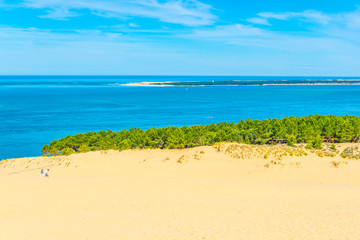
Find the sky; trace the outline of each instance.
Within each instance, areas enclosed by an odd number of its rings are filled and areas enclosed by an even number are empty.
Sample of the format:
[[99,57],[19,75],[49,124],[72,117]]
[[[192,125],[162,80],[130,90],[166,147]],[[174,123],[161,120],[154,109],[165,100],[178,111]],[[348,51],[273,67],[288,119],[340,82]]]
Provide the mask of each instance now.
[[149,0],[0,0],[0,75],[216,75],[249,76],[360,76],[360,0],[304,0],[300,1],[278,0]]

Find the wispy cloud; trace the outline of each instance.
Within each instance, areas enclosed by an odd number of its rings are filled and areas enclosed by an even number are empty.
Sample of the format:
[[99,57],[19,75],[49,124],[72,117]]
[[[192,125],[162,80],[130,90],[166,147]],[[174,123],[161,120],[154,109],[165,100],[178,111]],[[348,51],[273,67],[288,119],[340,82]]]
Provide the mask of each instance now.
[[265,18],[253,17],[255,18],[251,18],[247,19],[247,22],[260,25],[269,25],[267,26],[271,25],[266,18]]
[[258,16],[262,17],[262,18],[267,20],[268,19],[289,20],[290,19],[297,18],[308,21],[324,24],[326,24],[332,20],[331,16],[328,15],[318,11],[312,10],[306,10],[308,11],[298,12],[287,12],[283,13],[263,12],[258,14]]
[[26,46],[33,47],[37,46],[46,47],[51,47],[55,48],[59,46],[69,45],[73,45],[79,43],[93,43],[94,48],[96,48],[96,44],[102,45],[103,44],[112,44],[125,45],[130,44],[135,45],[137,41],[133,38],[131,38],[120,33],[112,32],[105,32],[98,30],[81,30],[83,29],[69,31],[55,32],[50,29],[28,28],[17,28],[2,26],[4,27],[0,27],[0,45],[11,47],[15,47]]
[[129,25],[128,23],[129,27],[135,28],[139,27],[139,25],[135,23],[129,23]]
[[69,11],[68,9],[61,8],[58,8],[54,9],[45,11],[48,13],[45,15],[39,16],[42,18],[49,18],[59,20],[67,20],[71,17],[75,17],[80,15],[79,14],[74,12]]
[[[185,37],[210,41],[224,42],[228,44],[234,45],[251,47],[289,52],[293,52],[299,54],[313,52],[320,54],[344,54],[348,52],[355,53],[360,53],[360,32],[357,30],[360,29],[360,9],[354,11],[334,14],[327,14],[322,12],[311,10],[300,12],[273,13],[269,12],[258,13],[258,17],[247,19],[247,23],[252,23],[259,26],[237,24],[218,26],[194,30],[191,34],[187,34]],[[302,29],[295,31],[291,29],[291,22],[287,30],[273,30],[276,26],[276,22],[270,25],[269,21],[273,19],[287,21],[292,19],[296,21],[305,21],[313,23],[309,26],[305,24]],[[262,27],[266,24],[266,28]]]
[[356,11],[343,14],[342,17],[341,16],[343,22],[345,22],[346,26],[351,29],[360,29],[360,9],[357,9]]
[[201,38],[209,38],[211,39],[240,37],[260,36],[264,36],[266,35],[266,31],[260,28],[255,27],[248,25],[238,24],[234,24],[232,25],[227,25],[217,26],[213,28],[201,29],[194,30],[194,32],[190,35],[189,36]]
[[[281,31],[271,30],[271,27],[266,29],[249,25],[233,24],[199,30],[195,30],[190,34],[184,35],[184,37],[201,41],[208,41],[227,44],[235,53],[232,55],[233,61],[238,61],[252,69],[253,73],[265,71],[281,75],[285,72],[290,71],[292,75],[353,75],[358,72],[356,64],[360,64],[359,56],[360,54],[360,33],[348,29],[331,27],[327,25],[320,28],[297,32],[293,31]],[[246,72],[247,68],[242,70]],[[237,58],[233,57],[237,54]]]
[[12,7],[12,5],[7,3],[6,4],[4,0],[0,0],[0,7],[3,8],[7,8]]
[[[320,40],[325,40],[329,42],[329,39],[334,39],[333,44],[337,40],[347,41],[360,46],[360,16],[360,8],[350,12],[346,12],[331,14],[324,13],[319,11],[310,10],[299,12],[285,12],[281,13],[265,12],[258,13],[257,17],[246,19],[248,25],[237,24],[218,26],[194,30],[189,36],[198,38],[205,37],[215,40],[222,40],[233,43],[244,43],[243,39],[247,39],[246,44],[252,44],[248,42],[249,37],[253,39],[252,43],[257,42],[263,42],[267,44],[260,44],[271,48],[275,46],[289,46],[283,39],[292,42],[298,42],[300,46],[302,41],[307,42],[310,40],[317,42]],[[281,30],[273,30],[277,23],[275,22],[269,22],[274,19],[284,21],[294,20],[297,27],[302,26],[300,29],[294,30],[291,27],[293,23],[289,23],[287,29],[281,28]],[[311,23],[311,25],[297,25],[298,21],[305,21]],[[282,44],[273,44],[279,42]],[[302,48],[306,47],[304,43]],[[267,25],[265,29],[263,25]],[[296,41],[297,38],[301,41]]]
[[73,1],[65,0],[25,0],[22,6],[29,8],[47,9],[51,11],[46,17],[52,17],[56,19],[64,19],[75,15],[73,11],[84,9],[91,10],[93,14],[96,14],[105,17],[114,17],[118,18],[135,17],[139,17],[156,19],[163,22],[170,23],[180,24],[188,26],[202,26],[211,25],[217,18],[211,11],[213,6],[194,0],[175,0],[169,1],[147,0],[123,0],[119,1],[111,0],[71,0]]
[[329,14],[318,11],[313,10],[309,10],[301,12],[287,12],[283,13],[265,12],[258,13],[258,16],[265,21],[268,21],[272,19],[283,20],[285,21],[293,19],[298,19],[302,21],[312,22],[312,23],[324,25],[342,25],[346,27],[353,28],[360,28],[360,9],[358,8],[354,11]]
[[128,24],[124,23],[125,24],[121,24],[109,26],[99,26],[97,29],[104,32],[110,32],[126,34],[131,34],[133,37],[136,33],[136,36],[146,34],[147,38],[150,35],[157,37],[160,35],[165,35],[170,36],[179,35],[179,31],[173,29],[163,28],[144,28],[139,25],[131,23]]
[[[53,73],[78,73],[93,74],[138,74],[140,64],[144,74],[164,74],[164,66],[168,68],[168,74],[190,74],[184,70],[189,69],[197,75],[201,68],[204,75],[212,71],[217,74],[259,74],[258,70],[268,74],[304,74],[324,74],[341,75],[358,73],[360,49],[360,8],[350,12],[329,13],[313,10],[297,12],[261,12],[239,22],[224,24],[228,20],[224,19],[218,21],[211,6],[195,0],[26,0],[19,4],[8,5],[10,1],[6,2],[6,7],[19,7],[31,9],[42,18],[76,21],[76,16],[85,16],[89,14],[110,18],[115,18],[127,21],[103,21],[100,26],[89,26],[82,24],[63,23],[55,25],[47,25],[48,29],[0,27],[0,62],[3,73],[10,67],[15,74],[21,65],[25,73],[41,73],[45,69]],[[153,24],[154,19],[164,23],[176,23],[184,26],[177,26],[166,24]],[[222,66],[223,72],[217,72],[217,66]],[[78,23],[84,23],[87,19],[78,19]],[[80,26],[85,29],[78,29],[71,26]],[[4,6],[4,2],[0,0],[0,6]],[[118,66],[124,66],[121,71]],[[70,27],[61,28],[65,25]]]
[[[152,41],[147,38],[137,38],[115,33],[93,30],[78,30],[67,32],[54,32],[48,29],[28,28],[16,28],[0,26],[0,74],[108,74],[112,75],[123,74],[127,75],[132,74],[149,74],[153,75],[166,74],[179,74],[184,73],[184,68],[197,70],[193,63],[204,64],[199,60],[199,56],[191,56],[182,48],[176,45],[164,44],[164,41]],[[183,68],[177,68],[181,64]],[[189,59],[195,59],[190,62]]]

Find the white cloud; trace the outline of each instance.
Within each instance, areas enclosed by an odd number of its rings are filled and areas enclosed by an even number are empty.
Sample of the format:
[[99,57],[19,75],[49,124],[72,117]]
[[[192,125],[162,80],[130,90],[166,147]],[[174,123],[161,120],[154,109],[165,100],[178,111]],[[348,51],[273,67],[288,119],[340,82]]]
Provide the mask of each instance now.
[[332,17],[330,15],[326,14],[323,13],[318,11],[308,10],[309,11],[305,11],[297,16],[299,17],[310,20],[310,21],[322,24],[327,24],[332,21]]
[[60,8],[55,8],[57,9],[48,10],[46,15],[39,16],[42,18],[49,18],[59,20],[66,20],[71,17],[75,17],[80,15],[79,14],[74,12],[69,11],[68,9]]
[[[310,29],[301,31],[276,31],[269,29],[265,29],[248,25],[237,24],[218,26],[210,28],[194,30],[191,34],[184,35],[184,37],[206,41],[216,41],[238,46],[249,47],[254,49],[273,50],[281,52],[301,54],[308,54],[312,53],[321,54],[330,54],[335,53],[342,54],[355,53],[360,54],[360,31],[343,26],[352,22],[352,27],[356,27],[358,18],[352,16],[351,21],[347,20],[341,24],[328,21],[328,24],[323,25],[324,21],[320,21],[315,15],[308,13],[308,15],[303,15],[315,20],[319,25]],[[289,18],[284,15],[272,16],[274,18]],[[270,14],[266,15],[270,18]],[[321,18],[324,20],[328,18]],[[346,19],[344,17],[340,19]]]
[[33,46],[37,45],[42,46],[51,46],[58,47],[56,46],[71,44],[81,42],[91,42],[100,44],[105,43],[128,44],[132,44],[136,42],[134,39],[130,39],[128,36],[124,36],[120,33],[108,32],[103,32],[99,30],[74,30],[65,32],[54,32],[48,29],[26,28],[0,27],[0,45],[7,46]]
[[130,75],[149,74],[147,75],[172,74],[191,74],[199,73],[200,68],[204,75],[208,70],[200,56],[175,44],[170,45],[169,42],[160,40],[152,41],[147,38],[135,38],[113,33],[106,33],[99,31],[95,31],[79,30],[71,32],[54,32],[45,29],[0,27],[0,74],[46,74],[59,75],[64,74],[103,75]]
[[235,24],[233,25],[227,25],[217,26],[213,28],[195,30],[192,34],[187,36],[202,38],[218,38],[239,37],[260,36],[264,36],[266,33],[266,31],[262,29],[247,25],[239,24]]
[[[211,48],[202,41],[199,51],[190,45],[172,44],[170,40],[157,38],[156,41],[151,41],[148,37],[138,38],[95,30],[81,30],[60,33],[45,29],[0,27],[0,74],[109,74],[113,75],[124,74],[177,74],[181,75],[188,74],[260,75],[357,75],[358,71],[360,50],[357,46],[335,38],[320,38],[301,36],[292,36],[249,26],[237,24],[239,25],[220,26],[213,29],[207,28],[197,32],[192,36],[188,36],[196,39],[213,41]],[[230,50],[224,46],[224,42],[230,44]]]
[[0,7],[3,8],[11,7],[12,6],[6,3],[2,0],[0,0]]
[[331,16],[328,15],[318,11],[310,10],[306,10],[308,11],[298,12],[287,12],[283,13],[263,12],[258,14],[258,16],[262,17],[264,19],[270,19],[287,20],[295,18],[299,18],[304,20],[318,23],[322,24],[326,24],[330,22],[332,20]]
[[281,13],[265,12],[261,12],[263,13],[258,13],[258,17],[259,16],[265,19],[271,19],[288,20],[290,16],[290,14],[288,13]]
[[247,22],[260,25],[269,25],[267,26],[271,25],[266,18],[262,18],[254,17],[256,18],[251,18],[247,19]]
[[360,9],[357,9],[356,11],[348,13],[343,15],[343,20],[348,28],[353,29],[360,29]]
[[129,27],[135,28],[139,27],[139,25],[135,23],[129,23]]
[[[196,0],[179,0],[165,1],[167,2],[156,0],[123,0],[119,1],[113,0],[61,0],[25,0],[22,6],[28,8],[53,9],[55,14],[46,15],[49,17],[53,16],[56,18],[63,13],[63,14],[70,10],[74,11],[84,9],[89,9],[95,14],[108,17],[126,18],[129,17],[140,17],[156,19],[163,22],[170,23],[180,24],[188,26],[203,26],[213,24],[217,17],[213,14],[211,12],[212,7]],[[70,16],[66,15],[65,18]]]
[[[313,10],[309,10],[301,12],[290,12],[280,13],[266,12],[258,13],[258,16],[264,21],[268,21],[272,19],[283,20],[297,19],[310,22],[317,24],[324,25],[330,25],[334,26],[335,25],[351,29],[360,29],[360,7],[355,10],[350,12],[345,12],[330,14],[325,13],[318,11]],[[256,18],[254,18],[258,21],[262,21]]]
[[[216,67],[220,65],[226,70],[222,74],[258,74],[257,69],[268,74],[274,73],[273,69],[278,69],[277,75],[290,74],[322,74],[343,75],[347,73],[358,73],[360,49],[360,10],[334,14],[329,14],[312,10],[300,12],[270,13],[260,13],[253,18],[245,19],[247,23],[209,26],[217,19],[211,12],[211,7],[195,1],[133,0],[116,1],[104,0],[75,0],[71,1],[59,0],[27,0],[24,6],[49,11],[44,17],[50,17],[56,19],[66,19],[83,10],[107,17],[125,18],[130,20],[115,26],[106,26],[91,30],[74,30],[66,32],[55,32],[51,30],[31,28],[0,28],[0,57],[0,61],[3,65],[2,71],[12,66],[15,74],[19,65],[27,73],[40,73],[45,69],[53,73],[61,73],[108,74],[137,74],[139,65],[147,69],[141,73],[150,74],[163,73],[164,66],[170,69],[167,73],[184,73],[185,65],[195,73],[199,75],[199,69],[203,69],[205,75],[210,68],[219,74]],[[178,30],[164,28],[158,29],[144,29],[138,28],[133,17],[153,18],[165,22],[170,22],[199,27],[192,29],[186,28]],[[291,20],[286,30],[274,30],[278,22],[274,19],[285,21]],[[177,37],[188,38],[178,41],[173,41]],[[23,63],[17,64],[18,59],[24,59]],[[297,24],[300,22],[305,22],[313,24]],[[296,24],[296,31],[290,27]],[[119,66],[124,66],[120,71]],[[208,46],[207,41],[211,42]]]
[[125,34],[134,33],[147,33],[152,35],[153,36],[165,35],[172,36],[177,35],[178,31],[165,28],[160,29],[156,28],[151,29],[144,29],[139,26],[140,25],[130,23],[128,24],[122,24],[110,26],[103,26],[99,27],[100,30],[112,32],[120,32]]
[[360,8],[358,8],[353,11],[329,14],[317,11],[311,10],[300,12],[292,12],[278,13],[266,12],[260,13],[257,15],[268,21],[272,19],[276,19],[286,21],[292,19],[296,20],[301,21],[311,22],[312,24],[309,28],[304,28],[303,32],[288,32],[288,35],[302,37],[302,35],[313,36],[324,38],[332,38],[341,39],[344,41],[348,41],[354,44],[360,45]]

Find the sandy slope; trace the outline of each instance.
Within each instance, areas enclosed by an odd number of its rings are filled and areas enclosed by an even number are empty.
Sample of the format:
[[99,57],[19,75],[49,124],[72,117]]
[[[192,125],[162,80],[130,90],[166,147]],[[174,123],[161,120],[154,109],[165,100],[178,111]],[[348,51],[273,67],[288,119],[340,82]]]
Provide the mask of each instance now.
[[[319,153],[306,150],[307,156],[290,156],[276,157],[280,148],[241,147],[241,144],[229,149],[230,144],[225,144],[218,149],[211,147],[205,147],[183,150],[136,150],[119,152],[113,151],[78,154],[65,157],[29,158],[9,160],[0,162],[0,239],[11,240],[57,240],[114,239],[165,240],[212,239],[257,240],[262,239],[281,240],[294,239],[321,240],[360,239],[360,160],[343,160],[338,154],[350,144],[337,146],[339,153],[332,157],[319,157]],[[50,168],[50,179],[40,178],[40,168]],[[340,162],[339,168],[332,167],[331,160]],[[266,157],[258,153],[263,151],[273,152]]]

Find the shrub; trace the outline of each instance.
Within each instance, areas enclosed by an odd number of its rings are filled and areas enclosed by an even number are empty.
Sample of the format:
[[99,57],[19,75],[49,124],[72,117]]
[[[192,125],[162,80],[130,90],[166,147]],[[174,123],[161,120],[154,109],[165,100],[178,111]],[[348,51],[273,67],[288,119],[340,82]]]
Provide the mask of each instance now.
[[336,151],[336,147],[334,143],[333,142],[330,148],[331,150]]
[[83,144],[79,147],[78,151],[82,153],[89,152],[91,149],[85,144]]
[[294,147],[297,142],[296,138],[295,136],[291,134],[292,135],[286,135],[286,141],[288,145]]
[[61,151],[62,156],[63,155],[66,155],[67,156],[73,153],[75,153],[74,149],[68,147],[64,149]]
[[336,168],[338,168],[341,162],[342,161],[331,161],[332,166]]
[[308,143],[306,147],[306,148],[311,149],[322,149],[322,139],[320,135],[318,135],[318,136],[314,138],[310,141]]
[[126,139],[124,140],[120,143],[119,150],[122,150],[131,149],[131,147],[129,141]]
[[60,153],[60,152],[57,148],[53,147],[54,148],[50,148],[48,152],[50,155],[59,155]]

